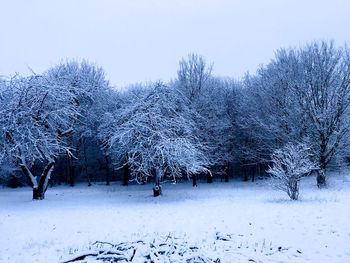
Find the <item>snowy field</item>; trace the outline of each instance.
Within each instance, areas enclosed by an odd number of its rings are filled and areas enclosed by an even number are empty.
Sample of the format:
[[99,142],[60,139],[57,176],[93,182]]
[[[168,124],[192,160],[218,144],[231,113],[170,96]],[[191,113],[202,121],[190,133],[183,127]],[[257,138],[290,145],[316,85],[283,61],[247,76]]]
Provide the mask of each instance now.
[[[200,252],[212,259],[220,258],[221,262],[350,262],[350,176],[335,173],[330,176],[328,189],[318,190],[315,186],[315,178],[307,178],[303,180],[301,188],[301,197],[299,201],[289,201],[285,193],[272,189],[265,180],[254,183],[233,181],[229,183],[215,182],[211,185],[202,182],[194,189],[189,182],[175,185],[165,184],[163,196],[156,198],[151,197],[151,185],[133,185],[128,187],[96,185],[89,187],[82,185],[72,188],[61,186],[48,189],[46,199],[42,201],[31,201],[31,189],[0,189],[0,262],[62,262],[95,250],[94,241],[110,242],[114,244],[129,241],[160,242],[170,236],[197,247]],[[136,256],[134,262],[138,262]]]

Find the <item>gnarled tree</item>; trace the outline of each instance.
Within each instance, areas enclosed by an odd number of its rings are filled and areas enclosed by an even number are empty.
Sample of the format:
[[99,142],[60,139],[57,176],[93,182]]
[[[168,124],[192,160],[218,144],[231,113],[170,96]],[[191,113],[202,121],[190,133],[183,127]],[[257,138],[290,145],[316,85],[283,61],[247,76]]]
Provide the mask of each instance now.
[[[2,159],[13,159],[21,169],[31,185],[33,189],[33,199],[44,199],[50,177],[55,165],[57,156],[65,151],[71,154],[71,148],[65,142],[64,138],[72,132],[71,122],[73,116],[77,116],[76,108],[74,104],[74,95],[67,90],[53,83],[44,75],[37,75],[27,78],[15,77],[7,83],[0,97],[0,133],[0,150]],[[43,169],[40,175],[33,173],[32,168],[34,164],[39,164]]]

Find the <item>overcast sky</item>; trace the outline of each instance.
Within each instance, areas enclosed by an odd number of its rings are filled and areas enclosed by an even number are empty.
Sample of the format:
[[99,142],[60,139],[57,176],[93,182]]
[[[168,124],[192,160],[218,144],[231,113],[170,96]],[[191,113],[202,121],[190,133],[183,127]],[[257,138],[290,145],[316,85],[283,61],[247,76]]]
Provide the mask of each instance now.
[[29,67],[39,74],[64,59],[87,59],[100,65],[104,68],[112,84],[118,87],[137,82],[162,80],[166,81],[175,78],[179,60],[191,52],[203,55],[207,61],[214,63],[214,74],[238,78],[243,76],[246,71],[254,72],[260,64],[267,64],[279,47],[296,47],[315,40],[335,40],[338,45],[350,42],[350,1],[344,0],[230,0],[63,0],[0,0],[0,23],[1,27],[0,50],[0,75],[10,76],[16,73],[28,74]]

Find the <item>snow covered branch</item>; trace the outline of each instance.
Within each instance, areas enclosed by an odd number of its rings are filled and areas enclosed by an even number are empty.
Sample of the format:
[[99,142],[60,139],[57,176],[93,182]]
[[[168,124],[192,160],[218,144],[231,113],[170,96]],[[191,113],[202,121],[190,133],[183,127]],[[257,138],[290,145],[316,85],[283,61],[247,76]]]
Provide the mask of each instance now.
[[310,160],[310,147],[302,143],[294,144],[289,143],[282,148],[275,150],[272,156],[272,166],[267,171],[275,180],[275,186],[279,189],[287,193],[289,197],[293,200],[297,200],[299,195],[299,183],[301,178],[306,175],[313,170],[317,169],[315,164]]

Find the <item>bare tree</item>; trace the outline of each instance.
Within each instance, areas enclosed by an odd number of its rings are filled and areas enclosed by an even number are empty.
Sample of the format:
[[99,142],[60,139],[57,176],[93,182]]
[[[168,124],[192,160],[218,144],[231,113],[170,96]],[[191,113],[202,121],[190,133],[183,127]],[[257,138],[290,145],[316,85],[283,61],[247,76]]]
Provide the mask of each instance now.
[[[201,144],[206,146],[206,151],[205,153],[211,164],[211,169],[217,170],[217,174],[222,173],[225,175],[225,181],[228,181],[228,173],[226,173],[228,164],[233,158],[232,150],[233,146],[232,122],[229,108],[234,107],[231,103],[229,95],[234,81],[227,79],[222,79],[212,76],[212,65],[208,65],[203,57],[196,54],[189,54],[187,59],[182,59],[179,64],[178,76],[175,87],[179,90],[187,97],[188,106],[193,110],[193,120],[197,128],[195,136],[200,140]],[[212,178],[208,176],[208,181],[211,182]],[[195,181],[195,174],[193,178]]]
[[298,141],[303,138],[300,132],[303,125],[303,114],[300,108],[296,94],[293,88],[293,78],[290,67],[295,64],[291,57],[291,53],[284,50],[281,50],[276,53],[276,58],[270,62],[267,66],[260,68],[254,76],[248,75],[244,78],[239,108],[238,124],[242,138],[240,147],[246,163],[258,165],[268,163],[271,155],[274,150],[289,142]]
[[211,76],[212,66],[207,66],[206,62],[202,56],[193,53],[189,54],[187,59],[182,59],[179,64],[178,76],[178,80],[182,89],[184,93],[191,101],[197,97],[200,93],[204,86],[206,82]]
[[299,74],[294,83],[296,92],[299,96],[301,107],[306,114],[311,125],[309,128],[309,136],[315,151],[315,155],[318,159],[319,167],[320,168],[317,177],[317,184],[320,188],[326,185],[326,178],[325,171],[327,166],[340,149],[344,146],[349,129],[350,124],[346,118],[349,113],[350,97],[350,54],[348,48],[336,48],[333,43],[320,42],[322,43],[314,43],[299,51],[298,56],[298,64],[297,73]]
[[306,145],[301,143],[295,144],[288,143],[288,144],[281,148],[274,151],[272,155],[272,166],[267,171],[275,180],[275,186],[279,189],[287,193],[289,197],[293,200],[297,200],[299,196],[299,187],[300,179],[316,168],[316,166],[310,159],[310,155],[311,149]]

